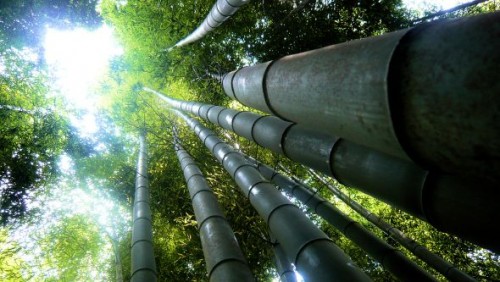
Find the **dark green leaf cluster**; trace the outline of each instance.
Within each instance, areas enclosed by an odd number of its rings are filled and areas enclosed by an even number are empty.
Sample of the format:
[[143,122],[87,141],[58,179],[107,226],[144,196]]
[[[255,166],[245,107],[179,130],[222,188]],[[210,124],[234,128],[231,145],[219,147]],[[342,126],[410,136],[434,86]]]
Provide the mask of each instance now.
[[5,67],[4,73],[0,74],[0,119],[3,123],[0,127],[0,190],[2,194],[0,202],[0,223],[5,225],[10,219],[21,218],[26,214],[27,203],[32,196],[35,189],[42,186],[55,176],[57,165],[57,158],[62,151],[66,140],[65,136],[68,129],[66,121],[54,108],[56,100],[46,98],[47,90],[47,78],[36,66],[33,62],[25,59],[30,50],[21,50],[14,48],[6,48],[4,44],[0,53],[0,64]]

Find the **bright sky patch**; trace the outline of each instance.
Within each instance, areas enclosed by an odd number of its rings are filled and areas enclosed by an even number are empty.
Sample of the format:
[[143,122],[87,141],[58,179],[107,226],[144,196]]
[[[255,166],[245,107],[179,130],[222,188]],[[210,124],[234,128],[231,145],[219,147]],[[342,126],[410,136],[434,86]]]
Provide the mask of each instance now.
[[473,0],[403,0],[403,4],[407,7],[411,9],[418,10],[423,10],[430,6],[436,6],[440,9],[447,9],[452,8],[463,3],[471,2]]
[[122,49],[114,39],[111,28],[105,25],[94,31],[89,31],[84,29],[64,30],[58,30],[48,27],[46,33],[44,44],[45,52],[45,58],[55,80],[55,85],[68,102],[79,108],[87,109],[91,109],[95,107],[95,100],[90,98],[92,89],[103,76],[106,73],[111,57],[123,54]]

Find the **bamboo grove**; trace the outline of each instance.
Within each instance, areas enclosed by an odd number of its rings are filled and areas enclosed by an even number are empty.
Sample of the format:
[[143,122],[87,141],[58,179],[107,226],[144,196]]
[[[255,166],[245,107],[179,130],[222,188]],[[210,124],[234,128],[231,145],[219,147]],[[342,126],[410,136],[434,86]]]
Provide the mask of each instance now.
[[[389,33],[325,47],[238,69],[225,73],[207,73],[215,92],[224,92],[230,100],[229,107],[173,97],[167,91],[134,85],[135,96],[156,104],[148,104],[155,115],[162,116],[162,131],[154,133],[153,139],[165,140],[175,153],[183,175],[196,221],[192,234],[199,234],[208,281],[254,281],[258,275],[252,272],[252,258],[245,252],[246,246],[235,237],[262,233],[274,258],[276,272],[282,281],[296,281],[295,270],[306,281],[371,281],[370,273],[337,244],[337,236],[343,236],[354,244],[395,279],[403,281],[436,281],[444,278],[453,281],[475,281],[485,277],[465,271],[426,247],[426,242],[418,242],[340,190],[339,184],[365,193],[410,217],[423,221],[440,231],[496,253],[500,251],[497,201],[500,178],[499,78],[497,68],[500,62],[499,50],[500,16],[498,12],[471,17],[427,23]],[[141,142],[137,175],[132,242],[132,281],[156,281],[162,262],[155,263],[152,247],[157,239],[150,237],[155,215],[149,212],[149,196],[138,191],[147,191],[145,144]],[[222,0],[216,3],[198,29],[177,43],[171,52],[198,41],[226,21],[247,1]],[[251,210],[250,222],[260,216],[258,230],[234,228],[238,224],[217,200],[225,197],[247,202],[241,206]],[[204,145],[207,150],[203,156],[212,156],[226,172],[222,178],[233,179],[239,192],[219,189],[217,181],[211,180],[215,164],[203,167],[195,157]],[[265,156],[246,155],[240,148],[242,143],[256,144],[265,150]],[[152,190],[152,198],[167,209],[177,196],[170,195],[168,200],[154,199],[159,192]],[[338,199],[358,214],[354,217],[339,208]],[[328,192],[309,186],[308,182],[324,184]],[[195,239],[190,236],[185,248]],[[152,232],[164,237],[164,231]],[[148,161],[163,157],[158,154]],[[176,165],[170,158],[169,166]]]

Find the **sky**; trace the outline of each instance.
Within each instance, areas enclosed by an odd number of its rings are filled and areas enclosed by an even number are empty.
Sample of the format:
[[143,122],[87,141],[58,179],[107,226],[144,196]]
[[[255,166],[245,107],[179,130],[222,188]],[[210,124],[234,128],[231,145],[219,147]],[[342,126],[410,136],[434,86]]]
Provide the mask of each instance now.
[[[79,129],[79,134],[84,137],[90,137],[97,132],[99,126],[96,121],[97,100],[94,94],[100,81],[107,74],[110,61],[113,57],[119,56],[123,53],[123,49],[116,40],[111,27],[104,25],[93,31],[78,28],[73,30],[58,30],[47,27],[44,42],[45,58],[51,74],[53,91],[64,98],[67,106],[85,112],[81,117],[69,114],[69,118],[72,124]],[[73,171],[73,162],[69,156],[62,154],[58,164],[63,175],[71,175]],[[84,213],[86,205],[73,205],[78,211]]]
[[47,27],[44,41],[45,57],[48,65],[52,69],[56,84],[55,86],[61,90],[63,95],[73,103],[84,104],[81,106],[90,106],[92,102],[87,100],[88,93],[92,88],[106,72],[110,59],[114,56],[124,53],[121,47],[114,38],[112,28],[106,25],[104,25],[94,31],[90,31],[80,28],[72,30],[58,30]]
[[460,4],[470,2],[474,0],[403,0],[404,5],[411,9],[413,9],[417,10],[425,8],[425,7],[430,5],[434,5],[439,7],[439,9],[448,9],[456,6]]
[[97,127],[93,113],[96,109],[96,100],[93,94],[93,90],[97,85],[100,79],[106,74],[110,60],[115,56],[120,56],[123,52],[122,47],[118,44],[113,35],[113,31],[111,27],[104,25],[94,31],[89,31],[81,28],[72,30],[58,30],[47,27],[44,41],[45,57],[53,78],[53,88],[57,92],[64,98],[70,107],[76,108],[88,112],[82,118],[78,119],[74,117],[70,117],[71,122],[80,129],[81,133],[85,135],[95,133]]

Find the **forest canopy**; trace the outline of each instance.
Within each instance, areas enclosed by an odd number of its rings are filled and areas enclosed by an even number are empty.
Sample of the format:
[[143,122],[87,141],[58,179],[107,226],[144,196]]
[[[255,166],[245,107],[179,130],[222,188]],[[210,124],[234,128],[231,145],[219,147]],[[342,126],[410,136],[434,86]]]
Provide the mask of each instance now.
[[[17,0],[0,2],[0,193],[0,279],[7,281],[93,281],[130,280],[133,205],[140,132],[146,132],[148,151],[147,159],[154,248],[158,281],[206,281],[207,274],[198,225],[184,177],[174,146],[174,134],[198,166],[217,199],[254,276],[259,281],[277,281],[278,274],[274,263],[273,242],[266,224],[224,169],[188,126],[171,112],[166,103],[144,88],[154,89],[172,98],[221,106],[243,111],[260,112],[232,100],[226,96],[217,78],[236,69],[331,45],[383,34],[420,24],[415,20],[440,10],[440,6],[428,6],[425,11],[409,10],[401,0],[273,1],[251,1],[220,26],[195,43],[179,48],[169,49],[200,25],[214,4],[213,0],[168,0],[36,1]],[[406,249],[386,232],[382,231],[330,192],[328,185],[334,186],[368,210],[480,282],[500,280],[500,255],[460,238],[437,230],[426,222],[350,187],[344,186],[324,175],[313,174],[307,168],[285,157],[215,125],[203,123],[223,140],[242,152],[305,183],[341,211],[398,250],[442,282],[447,279]],[[44,38],[47,28],[70,31],[81,28],[94,32],[104,25],[111,27],[124,52],[109,59],[109,66],[96,85],[88,89],[92,107],[88,108],[70,103],[55,86],[54,71],[45,59]],[[286,195],[374,281],[394,281],[399,280],[336,229],[292,196]],[[434,21],[496,11],[500,8],[500,4],[491,0],[428,19]],[[83,130],[86,117],[96,126],[89,133]]]

